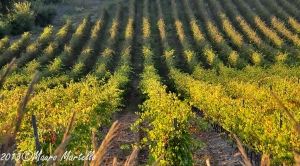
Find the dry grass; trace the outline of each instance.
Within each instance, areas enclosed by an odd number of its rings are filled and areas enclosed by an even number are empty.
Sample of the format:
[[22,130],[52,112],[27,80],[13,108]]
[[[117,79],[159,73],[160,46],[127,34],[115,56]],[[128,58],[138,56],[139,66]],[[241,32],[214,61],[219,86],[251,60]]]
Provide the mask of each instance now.
[[66,138],[70,133],[71,128],[73,124],[76,113],[76,112],[75,110],[72,114],[71,120],[64,135],[64,136],[63,140],[67,139]]
[[28,102],[30,98],[30,96],[34,89],[34,85],[35,85],[38,79],[38,71],[36,71],[33,77],[31,82],[28,87],[26,94],[22,101],[20,102],[19,107],[17,113],[17,119],[16,128],[15,128],[13,136],[15,137],[17,133],[18,132],[22,121],[25,113],[26,109],[25,109]]
[[13,138],[14,141],[15,139],[18,131],[19,131],[24,115],[26,111],[26,106],[29,100],[30,100],[30,96],[34,89],[34,85],[35,85],[38,79],[38,71],[36,71],[34,75],[30,84],[29,85],[25,96],[19,104],[18,110],[17,113],[17,121],[15,127],[15,129],[12,136]]
[[135,148],[132,153],[127,159],[124,165],[125,166],[129,166],[136,165],[136,160],[135,160],[137,157],[139,150],[139,148]]
[[295,161],[295,166],[300,166],[300,152],[294,149],[293,148],[293,153]]
[[[89,151],[89,149],[87,145],[86,147],[86,157],[88,155]],[[84,166],[88,166],[89,162],[88,164],[88,160],[85,160],[84,162]]]
[[97,150],[97,144],[96,139],[96,135],[95,131],[92,131],[92,143],[94,150],[95,153]]
[[113,162],[112,166],[117,166],[117,158],[115,157],[113,158]]
[[112,125],[107,134],[100,147],[96,153],[95,156],[95,160],[92,161],[91,166],[98,166],[102,163],[103,159],[103,157],[107,151],[108,147],[113,143],[114,139],[117,135],[116,132],[120,129],[120,125],[119,125],[118,121],[115,121]]
[[261,165],[259,166],[270,166],[270,159],[269,155],[264,155],[262,159],[261,160]]
[[206,160],[206,162],[207,166],[210,166],[210,162],[208,157]]
[[[293,123],[294,123],[294,127],[297,132],[300,133],[300,125],[292,114],[279,98],[271,91],[270,92],[271,96],[273,97],[278,104],[285,112]],[[237,143],[239,149],[241,153],[246,166],[252,166],[251,162],[248,159],[247,155],[244,150],[242,144],[237,136],[234,133],[234,137]],[[264,155],[261,160],[261,165],[259,166],[269,166],[270,164],[270,157],[268,154],[264,154]],[[295,166],[300,166],[300,152],[295,149],[293,149],[293,153],[295,161]]]
[[251,162],[249,161],[246,153],[243,147],[241,142],[238,137],[234,134],[234,137],[237,143],[239,151],[241,152],[242,156],[246,166],[252,166]]
[[[38,79],[38,71],[36,71],[34,75],[30,84],[29,85],[25,96],[20,103],[17,112],[17,122],[16,122],[14,131],[12,131],[12,127],[10,125],[4,126],[2,128],[6,127],[8,130],[5,140],[4,145],[3,152],[10,153],[16,148],[15,139],[16,141],[17,132],[19,131],[24,115],[26,111],[26,106],[34,89],[34,85],[35,85]],[[0,83],[1,81],[1,88],[5,81],[5,79],[10,72],[13,65],[15,61],[15,59],[13,59],[6,70],[1,78]],[[4,161],[3,165],[7,164],[6,163],[6,161]]]
[[272,92],[270,92],[272,96],[279,105],[285,112],[292,121],[294,124],[295,129],[300,135],[300,124],[298,123],[294,117],[290,112],[286,106],[285,108],[285,106],[279,98],[271,91]]
[[[2,151],[6,152],[10,152],[14,149],[15,145],[14,146],[15,138],[13,133],[12,135],[12,132],[10,128],[10,125],[6,124],[7,125],[1,126],[1,131],[7,130],[8,131],[5,139],[4,146],[4,150]],[[11,73],[13,66],[16,61],[16,58],[13,58],[13,59],[8,66],[1,77],[0,82],[0,89],[2,89],[7,76]],[[13,144],[12,147],[9,147],[9,144]],[[4,163],[3,166],[5,163],[4,161]]]
[[[295,131],[297,131],[300,135],[300,125],[295,118],[288,109],[278,97],[271,91],[271,95],[279,105],[285,112],[292,121],[294,123],[294,127]],[[297,150],[293,148],[293,153],[295,161],[295,166],[300,166],[300,152]],[[299,103],[299,102],[294,101],[294,102]]]
[[155,166],[159,165],[160,161],[160,160],[164,158],[164,154],[162,155],[161,155],[153,165],[154,166]]
[[0,89],[2,89],[6,78],[8,74],[9,75],[11,73],[14,63],[15,65],[16,59],[17,58],[13,58],[13,59],[8,66],[3,74],[0,79]]
[[[11,129],[7,133],[6,138],[4,144],[4,150],[2,151],[9,153],[16,149],[15,139],[20,128],[24,115],[26,111],[26,106],[34,89],[34,85],[35,85],[38,79],[38,71],[36,71],[34,75],[30,84],[29,85],[25,96],[20,103],[17,112],[17,120],[14,131],[12,133]],[[117,134],[116,134],[120,127],[117,120],[112,125],[107,134],[100,147],[95,155],[96,160],[94,160],[90,165],[99,165],[102,163],[104,154],[105,154],[108,148],[112,143]],[[59,162],[64,152],[66,147],[70,141],[71,137],[70,132],[74,122],[75,114],[76,116],[76,110],[72,114],[70,122],[67,128],[62,141],[58,148],[54,151],[53,156],[58,156],[55,165],[59,165]],[[139,149],[136,148],[128,158],[125,164],[127,166],[134,165]],[[2,76],[0,80],[1,89],[3,85],[7,76],[11,71],[13,65],[15,61],[14,58]],[[92,143],[96,153],[97,147],[95,135],[95,131],[93,131],[92,137]],[[54,164],[56,161],[51,158],[46,165],[49,166]],[[8,125],[1,127],[4,129],[12,128]],[[114,157],[114,164],[115,166],[118,160]],[[84,164],[85,166],[89,165],[87,160]],[[88,154],[88,146],[86,151]],[[4,161],[3,165],[7,164]]]
[[[65,149],[68,143],[70,142],[71,138],[70,131],[72,127],[74,120],[76,112],[74,111],[72,114],[72,116],[69,124],[64,135],[64,137],[60,145],[59,146],[54,152],[53,156],[57,156],[57,164],[58,166],[59,164],[58,160],[59,161],[60,161],[62,156],[65,151]],[[48,166],[53,165],[55,161],[54,162],[53,158],[49,158],[51,159],[47,162],[46,166]]]

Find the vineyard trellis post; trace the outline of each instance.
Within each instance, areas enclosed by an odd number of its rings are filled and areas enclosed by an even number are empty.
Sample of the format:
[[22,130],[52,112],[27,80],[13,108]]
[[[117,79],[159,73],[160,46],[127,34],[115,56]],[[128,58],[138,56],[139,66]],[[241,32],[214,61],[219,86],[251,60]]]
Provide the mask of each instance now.
[[[282,119],[282,112],[280,112],[279,119],[279,124],[280,130],[282,127],[282,122],[283,124]],[[284,89],[284,95],[286,95],[287,89],[286,91],[286,86]]]
[[178,129],[178,127],[177,118],[174,118],[174,126],[176,132]]
[[[32,115],[32,124],[34,131],[34,136],[35,142],[36,152],[39,153],[40,151],[40,144],[39,140],[37,126],[36,121],[36,117],[33,113]],[[37,165],[40,166],[42,165],[42,163],[39,157],[37,159]]]
[[4,99],[4,95],[2,95],[1,100],[2,100],[1,109],[3,109]]

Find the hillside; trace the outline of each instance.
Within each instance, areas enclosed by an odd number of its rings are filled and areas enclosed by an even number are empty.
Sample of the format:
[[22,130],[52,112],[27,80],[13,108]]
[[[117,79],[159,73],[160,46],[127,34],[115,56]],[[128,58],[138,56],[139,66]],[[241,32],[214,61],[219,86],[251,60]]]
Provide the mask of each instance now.
[[[158,161],[161,165],[205,165],[207,157],[213,165],[238,165],[242,161],[235,148],[225,141],[233,141],[233,134],[237,135],[246,149],[253,165],[258,165],[261,158],[265,159],[270,158],[271,165],[291,165],[295,162],[293,151],[300,149],[299,134],[297,128],[300,118],[299,110],[300,102],[300,14],[300,0],[166,0],[82,1],[78,0],[73,3],[58,3],[58,13],[51,26],[25,33],[21,36],[0,38],[0,66],[3,74],[8,67],[11,60],[17,58],[12,67],[12,73],[8,75],[1,91],[2,100],[0,121],[3,152],[7,150],[6,144],[15,144],[16,152],[35,151],[35,136],[34,129],[37,129],[41,149],[47,155],[52,155],[55,149],[70,137],[66,149],[78,154],[86,154],[86,150],[97,150],[114,120],[119,120],[118,135],[101,162],[112,165],[114,157],[118,157],[118,164],[123,164],[136,145],[141,149],[136,154],[136,163],[130,165],[153,164]],[[218,124],[227,138],[220,138],[211,127]],[[40,78],[34,79],[34,89],[28,87],[36,70]],[[64,160],[63,165],[78,164],[83,166],[83,161],[72,161]],[[37,127],[32,127],[33,114],[36,118]],[[37,161],[22,161],[29,166]],[[65,133],[71,121],[70,132]]]

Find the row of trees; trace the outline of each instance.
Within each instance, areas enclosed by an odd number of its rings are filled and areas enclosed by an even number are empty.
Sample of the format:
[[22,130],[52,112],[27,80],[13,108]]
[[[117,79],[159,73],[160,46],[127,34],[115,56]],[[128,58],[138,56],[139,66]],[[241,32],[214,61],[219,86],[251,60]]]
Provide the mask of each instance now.
[[24,32],[29,31],[33,28],[34,25],[41,26],[45,26],[51,23],[57,12],[55,7],[52,3],[58,2],[60,0],[38,0],[34,1],[30,0],[31,1],[9,0],[1,0],[0,3],[0,39],[6,35],[13,34],[13,35],[20,34]]

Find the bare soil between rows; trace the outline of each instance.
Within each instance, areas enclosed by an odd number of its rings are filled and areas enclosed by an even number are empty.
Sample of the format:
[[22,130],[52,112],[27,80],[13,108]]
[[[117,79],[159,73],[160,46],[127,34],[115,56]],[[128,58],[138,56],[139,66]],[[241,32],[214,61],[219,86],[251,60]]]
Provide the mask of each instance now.
[[[194,139],[200,142],[204,142],[206,145],[197,150],[193,155],[193,159],[195,160],[194,166],[203,166],[207,165],[207,158],[211,166],[244,166],[243,161],[241,156],[238,150],[229,143],[228,143],[226,139],[222,137],[212,129],[206,131],[200,131],[193,135]],[[112,121],[118,120],[121,126],[121,128],[114,142],[108,150],[104,160],[104,165],[108,166],[112,165],[114,157],[116,157],[118,166],[124,165],[127,158],[132,153],[132,149],[131,145],[140,141],[145,135],[145,133],[138,133],[130,130],[130,126],[138,119],[138,115],[132,112],[127,112],[123,111],[116,114]],[[146,148],[139,151],[135,166],[136,165],[143,165],[147,163],[148,159],[149,152]],[[130,149],[122,149],[121,146],[124,145],[129,145]],[[103,130],[103,134],[107,133],[108,127]]]

